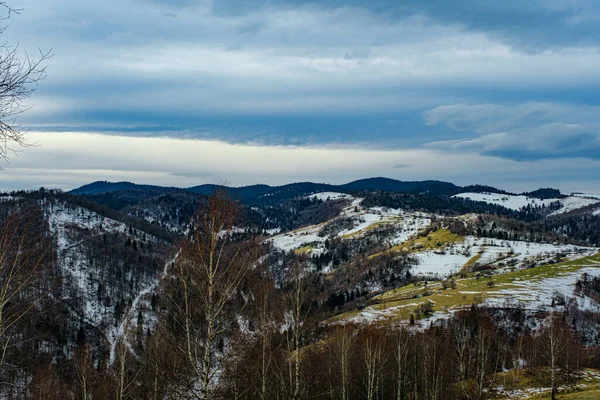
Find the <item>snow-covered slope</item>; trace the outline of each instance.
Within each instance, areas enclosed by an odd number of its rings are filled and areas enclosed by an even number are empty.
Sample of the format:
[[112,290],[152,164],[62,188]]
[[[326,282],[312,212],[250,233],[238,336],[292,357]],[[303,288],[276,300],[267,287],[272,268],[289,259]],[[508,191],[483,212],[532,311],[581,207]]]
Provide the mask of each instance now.
[[314,199],[322,200],[325,201],[329,200],[346,199],[352,199],[354,198],[350,195],[342,193],[334,192],[320,192],[322,193],[318,193],[307,196],[307,198]]
[[583,295],[575,296],[573,294],[576,282],[584,273],[594,277],[600,276],[600,265],[591,263],[586,267],[574,272],[570,272],[560,276],[547,278],[540,280],[531,280],[513,281],[512,284],[518,286],[517,288],[503,289],[489,296],[485,303],[492,306],[500,306],[506,303],[507,298],[527,305],[527,309],[537,309],[550,308],[553,299],[559,294],[563,296],[567,299],[573,299],[576,303],[579,309],[589,311],[600,311],[600,304],[588,297]]
[[491,238],[479,238],[472,236],[467,236],[464,242],[450,246],[440,251],[428,251],[417,253],[416,256],[419,262],[411,270],[414,275],[421,275],[439,279],[458,272],[473,258],[480,265],[488,265],[495,268],[510,267],[518,269],[533,265],[551,262],[556,259],[558,254],[562,257],[573,258],[588,256],[597,252],[597,248],[568,245],[559,245],[544,243],[534,243],[522,241],[502,240]]
[[54,237],[57,245],[57,256],[61,279],[61,289],[57,298],[60,303],[66,305],[71,315],[70,323],[75,325],[73,330],[82,325],[93,326],[96,332],[100,332],[109,343],[112,357],[116,340],[121,337],[131,318],[131,312],[139,310],[138,304],[156,287],[160,278],[160,269],[154,271],[153,266],[161,268],[164,264],[160,241],[152,236],[134,229],[121,222],[105,217],[87,209],[62,201],[53,201],[42,200],[41,205],[47,219],[50,232]]
[[494,193],[488,193],[461,193],[454,196],[457,197],[499,205],[516,211],[520,210],[520,209],[529,205],[534,206],[542,206],[542,204],[548,204],[549,200],[543,200],[531,197],[510,195]]
[[575,210],[586,207],[591,205],[600,203],[600,199],[587,198],[575,197],[567,197],[559,200],[563,207],[558,210],[551,213],[550,215],[556,215],[569,212]]
[[582,197],[587,198],[600,200],[600,194],[594,193],[572,193],[571,196]]
[[[401,210],[379,207],[365,208],[361,206],[362,199],[343,194],[343,198],[351,201],[350,205],[343,209],[341,213],[335,220],[345,222],[344,227],[336,231],[333,236],[342,238],[349,238],[362,235],[378,226],[391,225],[397,228],[396,234],[390,240],[390,245],[397,245],[405,241],[422,229],[430,224],[431,218],[428,214],[418,212],[412,213],[407,213]],[[310,245],[311,249],[307,249],[307,253],[318,253],[324,250],[324,244],[327,238],[332,235],[322,233],[327,223],[322,223],[301,228],[266,239],[276,248],[283,251],[295,250]],[[335,193],[326,193],[320,197],[330,198]]]
[[517,211],[528,206],[536,207],[549,206],[557,203],[561,203],[561,208],[551,213],[550,215],[556,215],[568,212],[594,204],[600,203],[600,199],[582,197],[578,196],[574,196],[558,199],[542,199],[520,195],[512,195],[493,193],[461,193],[453,196],[472,200],[484,202],[501,206]]

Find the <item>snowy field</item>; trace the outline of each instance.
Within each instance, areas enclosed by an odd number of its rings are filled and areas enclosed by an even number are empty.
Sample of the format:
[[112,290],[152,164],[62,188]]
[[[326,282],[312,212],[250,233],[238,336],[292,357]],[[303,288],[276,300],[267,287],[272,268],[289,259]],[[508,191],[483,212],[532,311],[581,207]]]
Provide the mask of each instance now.
[[[430,224],[430,217],[424,213],[406,213],[399,209],[392,209],[380,207],[376,207],[365,209],[360,205],[363,199],[344,194],[331,192],[324,192],[312,196],[323,199],[332,199],[342,198],[350,200],[351,204],[342,210],[339,219],[347,218],[353,221],[353,227],[341,230],[335,235],[339,237],[352,237],[361,235],[378,225],[392,224],[398,229],[398,233],[391,239],[390,245],[397,245],[407,240],[423,228]],[[299,249],[308,245],[313,246],[307,253],[316,254],[324,251],[324,243],[327,237],[318,235],[326,223],[301,228],[275,236],[266,240],[274,245],[278,250],[287,251]]]
[[316,199],[324,201],[332,200],[345,199],[353,199],[353,196],[347,194],[335,192],[320,192],[322,193],[318,193],[307,196],[307,198],[314,199]]
[[[525,310],[535,311],[552,309],[552,301],[558,293],[563,296],[567,302],[574,300],[579,309],[600,312],[600,305],[589,297],[582,295],[575,295],[573,291],[577,281],[585,272],[590,276],[600,276],[600,262],[591,260],[583,265],[581,269],[561,274],[555,277],[536,280],[513,280],[509,288],[484,292],[484,304],[493,307],[501,307],[518,304]],[[405,309],[412,310],[419,307],[424,301],[416,301],[388,307],[368,306],[354,315],[333,323],[352,323],[367,324],[395,317],[400,312]],[[449,307],[443,312],[438,311],[427,317],[416,321],[417,327],[425,328],[436,321],[449,318],[453,313],[461,309],[461,307]],[[467,295],[479,294],[479,291],[459,290],[457,292]],[[397,322],[405,325],[408,321],[398,321]],[[426,300],[435,304],[435,300]],[[498,289],[503,284],[498,284]]]
[[517,211],[529,205],[533,207],[540,207],[543,205],[548,206],[553,203],[558,202],[562,203],[562,208],[549,215],[556,215],[568,212],[594,204],[600,203],[600,199],[596,198],[588,198],[580,196],[573,196],[560,199],[542,199],[520,195],[511,195],[492,193],[461,193],[452,197],[457,197],[494,204],[508,208]]
[[571,196],[581,197],[600,200],[600,194],[594,193],[572,193]]
[[472,236],[466,236],[465,242],[448,247],[444,250],[428,251],[416,254],[419,263],[410,270],[415,275],[421,275],[440,279],[456,273],[473,257],[479,255],[478,262],[482,265],[492,265],[499,268],[501,261],[518,269],[530,263],[546,263],[555,259],[557,254],[563,254],[570,258],[577,258],[594,254],[599,249],[570,245],[556,245],[544,243],[534,243],[522,241],[501,240],[493,238],[479,238]]
[[525,308],[530,309],[550,308],[552,300],[557,293],[562,295],[566,299],[574,299],[577,303],[578,308],[582,310],[593,311],[600,311],[600,305],[590,298],[582,295],[575,296],[573,292],[577,280],[585,273],[591,276],[600,276],[600,265],[589,264],[588,266],[579,270],[559,277],[547,278],[537,281],[524,280],[522,281],[513,281],[512,285],[520,286],[517,288],[503,289],[497,292],[488,293],[485,304],[492,306],[500,306],[506,303],[507,298],[523,304]]
[[[565,245],[558,245],[467,236],[465,241],[442,249],[417,253],[418,264],[414,266],[412,272],[417,275],[429,276],[433,278],[441,278],[458,272],[472,257],[479,255],[479,263],[496,265],[502,261],[518,269],[526,264],[552,261],[558,253],[574,256],[581,256],[593,253],[597,249]],[[399,209],[391,209],[380,207],[362,208],[361,199],[339,193],[352,202],[343,210],[339,218],[350,218],[354,223],[353,228],[342,230],[337,233],[338,237],[353,237],[364,234],[377,225],[390,224],[397,229],[396,234],[388,240],[391,247],[405,242],[431,223],[431,215],[423,213],[407,213]],[[307,254],[318,254],[324,251],[325,236],[318,236],[326,223],[305,227],[271,237],[266,241],[272,243],[275,248],[285,251],[290,251],[309,246],[311,247],[303,249]],[[553,201],[528,198],[524,196],[513,196],[465,193],[465,197],[478,194],[478,199],[485,199],[491,202],[499,202],[514,209],[527,204],[540,204],[544,201],[548,203]],[[562,200],[565,205],[561,212],[584,206],[594,200],[572,197]],[[322,198],[335,198],[338,194],[330,192],[313,195]]]

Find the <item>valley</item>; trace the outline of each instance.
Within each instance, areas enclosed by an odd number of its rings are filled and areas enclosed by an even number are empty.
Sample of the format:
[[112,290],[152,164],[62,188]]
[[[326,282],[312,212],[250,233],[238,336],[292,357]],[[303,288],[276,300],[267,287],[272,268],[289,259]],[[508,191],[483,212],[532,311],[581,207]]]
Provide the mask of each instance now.
[[[196,317],[186,317],[192,305],[181,306],[188,298],[203,304],[203,294],[184,282],[198,282],[197,272],[186,270],[195,256],[192,237],[211,214],[201,209],[213,197],[176,188],[140,187],[119,184],[110,191],[101,191],[111,184],[102,183],[102,189],[89,190],[88,195],[46,191],[6,193],[0,196],[4,209],[39,208],[54,250],[55,262],[48,265],[51,285],[48,298],[53,309],[48,323],[65,323],[61,347],[49,347],[49,353],[66,363],[78,356],[82,344],[88,347],[92,361],[107,371],[106,379],[121,368],[140,368],[154,357],[178,354],[178,342],[186,331],[198,336],[195,351],[208,348],[201,342],[208,322],[221,332],[210,340],[216,349],[211,358],[213,373],[226,374],[224,363],[234,349],[261,338],[266,334],[292,346],[290,351],[274,350],[278,361],[286,360],[286,354],[306,353],[306,364],[341,333],[350,328],[352,340],[367,340],[368,335],[404,333],[414,340],[431,335],[437,329],[450,329],[469,315],[493,325],[509,339],[508,348],[520,334],[538,344],[550,321],[560,315],[568,315],[584,349],[596,349],[600,342],[596,322],[600,313],[600,293],[595,285],[600,281],[600,239],[587,233],[598,222],[599,199],[591,195],[564,196],[539,198],[502,192],[461,192],[444,189],[438,194],[355,188],[341,192],[305,183],[287,188],[251,190],[252,201],[234,200],[241,210],[213,236],[225,246],[247,248],[241,253],[253,267],[229,278],[234,286],[224,286],[226,311],[213,321],[197,309]],[[501,385],[489,393],[492,398],[514,397],[514,393],[542,396],[548,386],[523,383],[511,393]],[[195,376],[173,366],[165,382]],[[585,394],[585,386],[568,384],[560,390]],[[261,300],[271,302],[278,298],[279,307],[258,309]],[[590,377],[595,376],[595,362],[586,361]],[[213,278],[204,274],[198,290]],[[128,379],[139,380],[133,372]]]

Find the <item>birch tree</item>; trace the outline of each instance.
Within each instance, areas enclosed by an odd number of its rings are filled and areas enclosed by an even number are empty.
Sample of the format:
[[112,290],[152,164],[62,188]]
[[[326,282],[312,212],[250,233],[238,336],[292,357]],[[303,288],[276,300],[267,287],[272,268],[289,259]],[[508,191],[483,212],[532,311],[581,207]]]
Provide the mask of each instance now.
[[173,275],[177,283],[178,294],[173,300],[178,311],[176,321],[183,331],[183,340],[178,347],[185,357],[190,378],[186,390],[189,397],[205,400],[216,398],[215,385],[219,372],[229,353],[224,347],[228,334],[234,329],[243,310],[245,302],[239,291],[242,282],[249,268],[257,261],[257,246],[251,242],[243,242],[231,240],[240,211],[238,205],[226,197],[224,193],[217,193],[202,202],[197,213],[191,237],[182,244],[180,256],[174,266]]
[[[0,375],[11,369],[18,369],[17,362],[17,357],[11,357],[10,351],[19,348],[20,344],[26,341],[25,332],[18,327],[24,323],[27,316],[36,306],[36,302],[45,295],[45,284],[41,279],[43,272],[53,258],[42,236],[40,223],[42,219],[38,209],[26,209],[12,214],[0,222]],[[5,377],[1,377],[0,382],[6,383]]]
[[[46,62],[52,55],[52,50],[44,51],[38,49],[39,54],[35,57],[30,57],[28,53],[20,50],[18,44],[12,44],[5,42],[0,45],[0,159],[8,161],[11,155],[16,154],[21,148],[31,146],[31,142],[27,140],[25,133],[17,122],[16,117],[29,109],[24,102],[33,92],[41,80],[46,77]],[[4,21],[20,13],[20,9],[13,8],[7,2],[1,1],[0,6],[0,21]],[[7,26],[0,26],[0,34],[5,32]]]
[[552,315],[550,318],[548,323],[541,336],[542,354],[550,368],[551,378],[551,399],[556,400],[558,374],[559,368],[559,361],[562,354],[569,343],[570,335],[561,317],[557,315]]

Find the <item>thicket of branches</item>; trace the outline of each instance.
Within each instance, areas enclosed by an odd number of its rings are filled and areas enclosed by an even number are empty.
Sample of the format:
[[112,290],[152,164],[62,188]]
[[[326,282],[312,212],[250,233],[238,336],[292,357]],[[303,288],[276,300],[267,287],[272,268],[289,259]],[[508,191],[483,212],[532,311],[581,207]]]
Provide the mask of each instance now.
[[[38,54],[32,58],[27,51],[22,51],[17,44],[5,42],[0,45],[0,159],[8,161],[10,157],[22,148],[33,145],[27,139],[25,133],[17,122],[16,118],[29,108],[23,103],[35,89],[38,83],[46,77],[46,62],[52,55],[51,49],[46,51],[38,49]],[[4,12],[4,16],[0,18],[0,23],[4,22],[12,16],[20,13],[21,9],[13,8],[5,2],[0,2],[0,9]],[[0,30],[0,35],[6,31],[6,25],[1,25]]]

